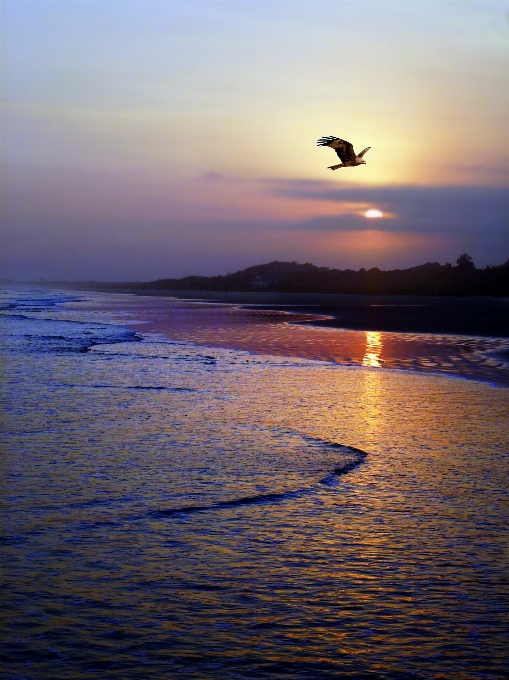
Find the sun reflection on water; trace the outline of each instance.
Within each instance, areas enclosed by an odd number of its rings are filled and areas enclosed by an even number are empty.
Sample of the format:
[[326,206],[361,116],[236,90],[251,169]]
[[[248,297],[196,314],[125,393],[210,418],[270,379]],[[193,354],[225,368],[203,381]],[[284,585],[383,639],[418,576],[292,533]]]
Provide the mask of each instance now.
[[[396,354],[394,334],[324,329],[244,320],[240,313],[194,306],[185,321],[185,304],[146,299],[149,309],[161,310],[161,327],[182,335],[174,341],[144,331],[141,340],[128,342],[122,328],[86,312],[51,311],[49,294],[28,292],[21,299],[41,311],[8,317],[6,384],[20,386],[9,393],[4,460],[2,548],[8,568],[2,658],[9,677],[90,678],[94,666],[107,678],[236,677],[284,677],[450,677],[505,677],[507,644],[501,588],[508,567],[506,478],[509,437],[504,418],[509,408],[509,391],[466,380],[439,379],[416,372],[341,369],[332,363],[289,359],[285,349],[351,357],[351,363],[387,367]],[[207,338],[219,337],[279,349],[282,357],[213,348]],[[342,445],[368,453],[365,464],[331,480],[330,471],[339,467]],[[16,304],[18,290],[3,305]],[[202,347],[185,339],[192,332]],[[98,344],[86,352],[91,336]]]
[[365,354],[362,361],[362,366],[375,367],[382,367],[383,361],[381,358],[382,348],[381,332],[372,332],[366,331],[366,347]]

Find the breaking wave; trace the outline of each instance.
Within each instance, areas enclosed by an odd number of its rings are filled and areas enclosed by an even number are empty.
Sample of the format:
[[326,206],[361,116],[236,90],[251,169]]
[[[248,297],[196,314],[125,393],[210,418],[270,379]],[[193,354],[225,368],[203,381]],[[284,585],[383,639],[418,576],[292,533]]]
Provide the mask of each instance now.
[[316,491],[320,485],[332,485],[339,477],[352,471],[365,461],[367,453],[359,449],[332,442],[322,442],[327,448],[340,449],[342,453],[350,456],[348,460],[341,464],[337,464],[329,474],[320,480],[315,485],[278,493],[262,493],[209,504],[197,505],[191,505],[172,507],[155,510],[149,514],[153,517],[160,518],[189,515],[201,512],[216,511],[233,508],[284,502]]

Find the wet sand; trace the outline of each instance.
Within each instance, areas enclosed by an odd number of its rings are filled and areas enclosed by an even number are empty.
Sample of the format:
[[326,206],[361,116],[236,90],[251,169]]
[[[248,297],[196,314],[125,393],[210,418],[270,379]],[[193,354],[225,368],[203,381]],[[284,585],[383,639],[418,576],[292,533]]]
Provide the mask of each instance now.
[[[129,287],[114,289],[119,293],[128,293],[141,296],[174,297],[179,299],[196,300],[242,305],[257,306],[262,309],[274,309],[326,316],[328,319],[316,320],[320,325],[354,330],[473,335],[477,336],[509,338],[509,298],[475,297],[387,296],[315,294],[256,292],[242,292],[141,290]],[[105,287],[104,292],[112,291]]]
[[266,305],[260,305],[260,296],[253,306],[251,294],[228,297],[228,303],[181,300],[165,296],[148,296],[112,294],[99,296],[91,304],[93,308],[114,313],[124,325],[135,331],[161,334],[172,340],[191,342],[198,345],[250,351],[256,354],[295,357],[332,362],[337,364],[444,374],[487,382],[499,386],[509,386],[509,339],[452,334],[360,330],[337,328],[338,320],[317,311],[323,307],[307,305],[298,311],[296,305],[282,306],[281,301],[265,293]]

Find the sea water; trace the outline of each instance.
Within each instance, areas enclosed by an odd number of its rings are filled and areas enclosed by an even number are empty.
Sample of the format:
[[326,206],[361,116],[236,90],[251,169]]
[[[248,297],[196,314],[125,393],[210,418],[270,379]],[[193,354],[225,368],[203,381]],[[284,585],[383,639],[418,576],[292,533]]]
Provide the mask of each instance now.
[[334,362],[208,346],[154,332],[109,311],[111,296],[33,290],[2,291],[2,612],[3,628],[0,666],[3,678],[399,678],[508,678],[509,591],[508,390],[483,381],[366,366],[339,366]]

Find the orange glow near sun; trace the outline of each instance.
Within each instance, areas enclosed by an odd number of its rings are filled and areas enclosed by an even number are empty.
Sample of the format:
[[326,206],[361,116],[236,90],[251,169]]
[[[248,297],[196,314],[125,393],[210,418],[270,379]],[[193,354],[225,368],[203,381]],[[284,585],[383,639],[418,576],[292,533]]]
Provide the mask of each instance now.
[[428,245],[432,239],[428,236],[403,232],[399,233],[388,232],[377,230],[363,230],[361,231],[346,231],[335,234],[333,237],[337,247],[352,252],[377,252],[396,251],[405,252],[424,245]]

